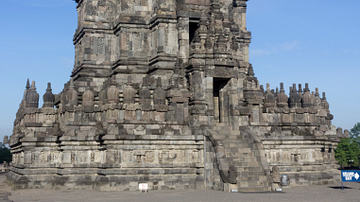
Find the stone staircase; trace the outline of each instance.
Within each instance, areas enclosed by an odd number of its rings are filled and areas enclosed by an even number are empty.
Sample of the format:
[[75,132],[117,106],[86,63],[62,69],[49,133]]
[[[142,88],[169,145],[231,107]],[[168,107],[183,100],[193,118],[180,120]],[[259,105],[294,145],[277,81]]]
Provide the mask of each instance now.
[[266,174],[262,166],[256,157],[254,152],[252,150],[252,143],[249,138],[238,131],[231,130],[230,126],[216,126],[216,130],[224,146],[225,150],[226,159],[230,166],[235,166],[237,173],[237,186],[238,192],[266,192],[271,191],[271,183]]

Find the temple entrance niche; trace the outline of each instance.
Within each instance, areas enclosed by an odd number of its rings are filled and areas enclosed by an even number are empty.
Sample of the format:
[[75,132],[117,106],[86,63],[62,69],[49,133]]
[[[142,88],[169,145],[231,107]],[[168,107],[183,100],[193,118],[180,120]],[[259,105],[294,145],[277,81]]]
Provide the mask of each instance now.
[[198,22],[194,20],[190,19],[189,22],[190,20],[189,25],[189,43],[190,45],[193,40],[195,35],[195,33],[198,28]]
[[213,81],[213,92],[214,112],[214,120],[220,123],[226,123],[228,122],[229,112],[229,93],[228,86],[230,79],[228,78],[214,78]]

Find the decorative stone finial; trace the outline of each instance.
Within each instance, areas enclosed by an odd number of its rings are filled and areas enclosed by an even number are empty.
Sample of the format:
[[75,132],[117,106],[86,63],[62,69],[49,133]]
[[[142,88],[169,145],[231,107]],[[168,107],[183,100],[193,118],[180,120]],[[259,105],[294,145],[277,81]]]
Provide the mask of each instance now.
[[304,93],[305,92],[310,92],[308,85],[308,83],[305,83]]
[[286,94],[285,93],[284,87],[284,83],[280,83],[280,92],[277,96],[277,103],[279,107],[287,107],[288,105],[288,98]]
[[76,90],[75,89],[74,81],[73,78],[70,79],[69,88],[66,93],[65,99],[67,104],[72,107],[77,105],[78,95]]
[[148,75],[147,74],[144,78],[143,76],[143,84],[141,85],[146,86],[151,86],[154,81],[154,78],[153,78]]
[[[301,95],[297,92],[296,85],[295,83],[294,83],[291,89],[290,97],[289,102],[290,100],[290,107],[294,108],[297,107],[301,107]],[[301,89],[301,86],[300,87]]]
[[254,73],[252,64],[249,64],[248,73],[247,75],[250,77],[254,77],[255,73]]
[[131,84],[132,82],[131,76],[128,76],[127,79],[127,84]]
[[25,99],[26,101],[26,107],[38,108],[39,96],[40,95],[36,92],[35,81],[32,81],[32,84],[29,90],[27,91]]
[[45,107],[49,107],[53,108],[55,99],[55,95],[52,93],[51,84],[52,83],[48,83],[47,86],[46,92],[43,96],[43,108]]
[[208,23],[208,18],[206,14],[204,13],[201,14],[200,23],[199,21],[200,28],[203,28],[201,26],[204,25],[205,27]]
[[320,106],[321,104],[321,100],[319,96],[319,89],[317,88],[315,88],[315,94],[311,95],[313,96],[313,102],[314,106]]
[[262,93],[263,92],[264,94],[264,89],[263,85],[260,85],[260,89]]
[[230,20],[229,19],[229,15],[227,14],[224,15],[223,24],[224,28],[230,28],[231,26]]
[[310,91],[309,88],[308,83],[305,83],[304,94],[302,98],[302,106],[305,107],[309,107],[313,106],[313,97],[311,93],[310,95]]
[[303,85],[299,84],[298,85],[299,90],[298,91],[299,95],[302,95],[302,86]]
[[161,78],[162,77],[158,77],[157,82],[157,83],[156,87],[161,88],[162,87]]
[[280,83],[280,93],[284,93],[285,92],[284,87],[284,83]]
[[26,85],[26,89],[30,89],[30,84],[29,79],[28,77]]
[[321,103],[321,107],[327,111],[327,113],[330,113],[329,106],[329,104],[326,99],[325,92],[323,92],[322,95]]
[[32,81],[32,83],[30,89],[35,90],[36,90],[35,81]]
[[28,77],[26,84],[25,88],[26,88],[23,95],[23,100],[25,100],[27,92],[28,92],[30,88],[30,84],[29,79]]
[[316,86],[315,91],[316,89],[315,96],[318,97],[319,97],[320,93],[319,95],[319,90]]
[[271,91],[270,90],[270,84],[268,83],[267,82],[266,87],[267,89],[265,93],[265,106],[268,107],[274,107],[275,105],[276,100],[275,97],[274,93]]

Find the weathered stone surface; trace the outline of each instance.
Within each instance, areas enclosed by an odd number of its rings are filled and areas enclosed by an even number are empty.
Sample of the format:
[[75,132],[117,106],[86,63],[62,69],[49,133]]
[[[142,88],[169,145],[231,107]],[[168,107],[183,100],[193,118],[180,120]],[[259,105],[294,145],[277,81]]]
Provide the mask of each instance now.
[[[240,192],[269,191],[278,186],[280,174],[288,174],[292,185],[325,184],[340,180],[334,155],[334,151],[340,138],[346,137],[349,132],[331,125],[332,117],[324,94],[321,99],[317,88],[312,95],[307,83],[304,89],[293,84],[287,97],[284,84],[280,83],[280,92],[267,86],[265,91],[255,75],[253,67],[249,62],[249,46],[251,35],[246,29],[246,1],[227,2],[207,1],[164,1],[152,3],[146,1],[136,2],[124,0],[78,0],[77,4],[78,14],[78,27],[74,36],[75,62],[70,81],[65,84],[63,91],[54,96],[49,85],[45,94],[43,108],[38,108],[38,96],[34,83],[27,82],[23,98],[16,116],[13,133],[9,139],[5,135],[4,144],[10,144],[13,160],[9,167],[8,180],[17,188],[46,188],[83,189],[127,191],[137,190],[139,183],[148,183],[150,188],[156,190],[161,189],[204,188],[227,191],[237,188]],[[272,176],[269,168],[273,168]]]

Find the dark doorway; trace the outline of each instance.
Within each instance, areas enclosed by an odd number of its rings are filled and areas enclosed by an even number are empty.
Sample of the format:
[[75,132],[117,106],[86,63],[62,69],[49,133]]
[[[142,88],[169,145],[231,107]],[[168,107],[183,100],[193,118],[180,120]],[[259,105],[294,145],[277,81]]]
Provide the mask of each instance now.
[[195,32],[198,28],[198,23],[193,22],[189,22],[189,44],[193,41],[195,34]]
[[218,121],[219,122],[224,122],[228,119],[225,118],[228,117],[229,99],[228,94],[226,88],[228,83],[230,79],[224,78],[214,78],[213,81],[213,89],[214,115],[214,119]]

